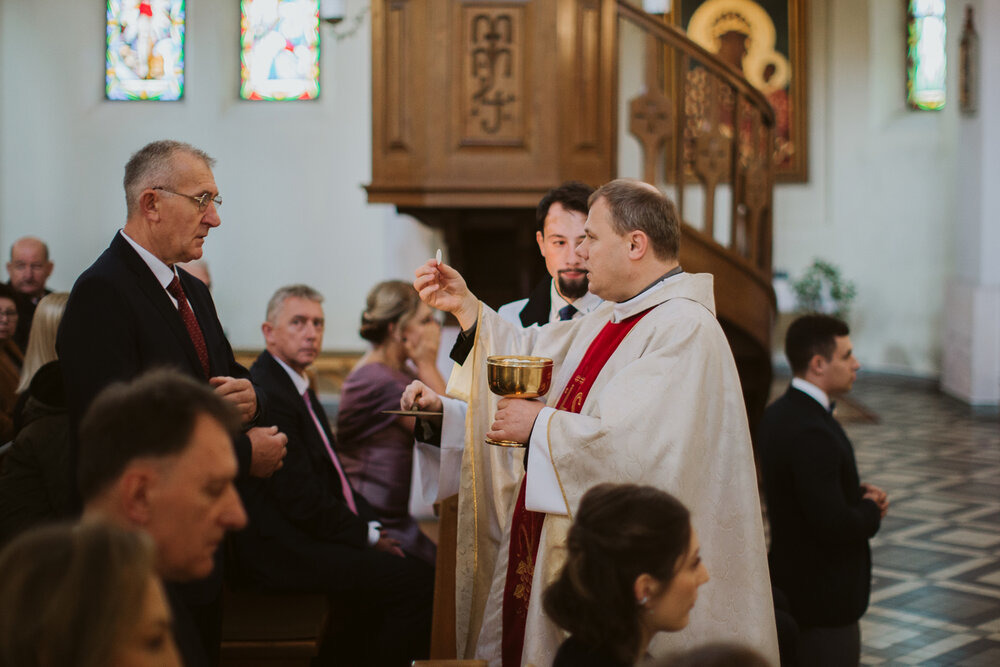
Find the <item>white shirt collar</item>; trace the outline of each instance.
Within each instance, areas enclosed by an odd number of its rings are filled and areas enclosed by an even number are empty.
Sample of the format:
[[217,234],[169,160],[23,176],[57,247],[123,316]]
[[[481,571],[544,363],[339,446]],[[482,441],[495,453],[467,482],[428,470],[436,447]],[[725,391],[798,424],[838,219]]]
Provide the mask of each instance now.
[[596,309],[603,301],[600,297],[588,292],[571,304],[560,295],[555,284],[555,279],[550,281],[550,300],[551,306],[548,321],[553,322],[559,321],[559,311],[567,305],[573,305],[577,311],[574,315],[573,320]]
[[821,389],[815,385],[799,377],[793,377],[791,383],[793,387],[805,393],[814,399],[823,406],[825,410],[829,411],[830,407],[830,400],[827,394]]
[[123,229],[118,231],[124,239],[131,245],[150,269],[158,281],[165,290],[176,275],[174,269],[166,264],[150,252],[128,236]]
[[268,352],[272,357],[287,373],[295,386],[297,392],[300,396],[304,394],[309,387],[309,383],[308,379],[304,374],[300,374],[275,355]]
[[617,323],[635,314],[633,306],[640,300],[644,300],[651,295],[667,286],[684,279],[688,274],[683,271],[664,279],[628,300],[624,302],[616,303],[613,310],[611,322]]

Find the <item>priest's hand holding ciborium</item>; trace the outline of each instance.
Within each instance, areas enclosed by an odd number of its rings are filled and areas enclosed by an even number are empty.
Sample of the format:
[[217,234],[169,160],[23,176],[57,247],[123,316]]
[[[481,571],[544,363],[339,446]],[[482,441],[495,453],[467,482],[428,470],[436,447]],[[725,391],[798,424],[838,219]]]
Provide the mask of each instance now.
[[[508,399],[533,399],[544,395],[550,389],[553,366],[553,361],[549,358],[521,356],[490,356],[487,360],[487,380],[490,390],[495,394]],[[509,437],[488,437],[484,440],[489,444],[510,447],[524,447],[526,440],[516,439]],[[497,425],[501,423],[501,410],[497,414],[492,433],[497,431]],[[529,409],[536,414],[541,410],[542,404],[538,404]]]

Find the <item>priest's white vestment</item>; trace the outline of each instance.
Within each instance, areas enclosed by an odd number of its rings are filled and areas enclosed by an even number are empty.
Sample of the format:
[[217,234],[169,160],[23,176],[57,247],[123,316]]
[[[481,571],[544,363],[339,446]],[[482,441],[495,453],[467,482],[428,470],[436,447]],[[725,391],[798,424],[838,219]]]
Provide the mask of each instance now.
[[[670,277],[625,303],[606,302],[582,319],[523,329],[511,325],[486,306],[481,306],[473,350],[449,381],[449,395],[470,403],[464,427],[464,452],[440,450],[442,491],[457,473],[448,466],[460,464],[456,596],[458,656],[488,659],[490,665],[500,665],[502,597],[507,566],[510,518],[523,473],[523,451],[483,444],[498,401],[486,385],[486,357],[497,354],[530,354],[554,359],[553,382],[545,403],[554,406],[592,341],[608,321],[616,322],[652,308],[625,338],[601,370],[578,415],[546,407],[537,418],[531,435],[526,508],[546,513],[534,571],[521,664],[550,665],[564,636],[542,611],[541,595],[564,561],[563,545],[574,513],[585,490],[601,482],[651,484],[676,496],[689,508],[711,580],[701,588],[687,628],[677,633],[660,633],[651,646],[652,655],[713,641],[735,641],[755,648],[777,666],[778,651],[760,505],[745,408],[732,352],[715,317],[712,277],[708,274],[682,274]],[[445,431],[456,413],[446,402]]]

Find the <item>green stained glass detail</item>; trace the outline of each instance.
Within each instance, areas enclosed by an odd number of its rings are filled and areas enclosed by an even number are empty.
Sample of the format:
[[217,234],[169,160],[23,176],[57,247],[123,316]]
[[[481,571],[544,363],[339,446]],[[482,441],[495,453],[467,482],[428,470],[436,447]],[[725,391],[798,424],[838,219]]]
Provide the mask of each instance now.
[[946,100],[946,37],[945,0],[910,0],[908,7],[907,98],[907,102],[913,109],[934,110],[943,108]]

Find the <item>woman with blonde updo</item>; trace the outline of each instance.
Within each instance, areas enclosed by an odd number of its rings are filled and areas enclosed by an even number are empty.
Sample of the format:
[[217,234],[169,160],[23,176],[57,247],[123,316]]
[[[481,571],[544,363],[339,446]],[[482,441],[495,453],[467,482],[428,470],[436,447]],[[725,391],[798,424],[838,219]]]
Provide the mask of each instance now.
[[645,656],[650,642],[659,631],[674,632],[686,627],[700,587],[710,578],[700,556],[698,538],[690,522],[690,512],[672,495],[650,486],[601,484],[585,492],[567,538],[567,558],[559,577],[546,589],[542,603],[549,618],[572,635],[559,648],[552,667],[624,667],[634,664]]
[[400,541],[405,551],[434,565],[436,552],[434,545],[420,530],[408,507],[410,494],[415,418],[382,414],[383,410],[398,410],[400,398],[406,386],[416,378],[439,393],[444,393],[446,384],[436,365],[440,336],[440,328],[430,307],[422,302],[411,284],[396,280],[379,283],[369,293],[361,320],[360,335],[373,346],[360,360],[343,384],[337,423],[338,450],[352,484],[370,503],[381,517],[386,534]]
[[101,521],[89,521],[75,525],[59,524],[38,528],[13,541],[0,556],[0,667],[180,667],[181,663],[171,629],[171,616],[162,584],[155,574],[153,544],[148,536]]

